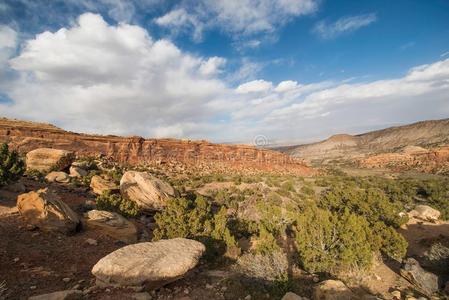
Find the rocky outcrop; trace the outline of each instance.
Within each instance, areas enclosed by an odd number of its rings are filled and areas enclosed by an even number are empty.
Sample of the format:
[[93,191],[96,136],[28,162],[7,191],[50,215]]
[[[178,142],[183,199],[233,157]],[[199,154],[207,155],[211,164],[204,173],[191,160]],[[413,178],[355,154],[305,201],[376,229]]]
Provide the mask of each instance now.
[[401,275],[412,283],[422,292],[428,296],[430,296],[434,293],[438,291],[438,277],[434,274],[425,271],[416,260],[412,258],[408,258],[404,263],[400,271]]
[[97,279],[97,283],[101,285],[126,286],[140,286],[144,285],[148,288],[157,288],[184,276],[184,274],[196,266],[205,249],[204,245],[197,241],[181,238],[166,240],[162,240],[155,242],[149,242],[130,245],[117,250],[102,258],[92,269],[92,273]]
[[70,181],[70,178],[68,174],[64,172],[60,171],[53,171],[48,174],[47,174],[45,178],[48,182],[67,183]]
[[278,152],[245,145],[227,145],[215,144],[204,141],[178,140],[172,139],[145,139],[141,137],[129,137],[107,136],[80,134],[65,131],[52,125],[4,119],[0,119],[0,142],[7,142],[11,148],[15,149],[24,154],[38,148],[48,147],[73,151],[79,156],[93,156],[102,155],[114,161],[133,165],[142,164],[162,164],[175,161],[190,166],[196,166],[204,163],[208,165],[227,169],[244,170],[276,171],[307,175],[312,174],[313,170],[305,165],[302,161]]
[[80,225],[80,221],[76,213],[71,210],[69,206],[64,203],[55,193],[47,188],[19,195],[17,201],[17,206],[20,213],[27,223],[36,226],[45,231],[58,231],[66,233],[71,231],[75,231]]
[[326,280],[321,282],[315,286],[313,296],[313,300],[355,300],[359,298],[342,282],[337,280]]
[[123,242],[129,244],[137,242],[137,230],[134,224],[129,221],[117,213],[106,211],[92,210],[86,213],[86,223],[88,228],[94,228],[98,229],[107,235],[113,238]]
[[58,149],[44,148],[38,148],[28,152],[26,155],[26,165],[28,170],[36,170],[42,172],[47,172],[53,170],[57,171],[61,171],[70,166],[73,161],[75,157],[74,153],[70,151]]
[[167,183],[145,172],[128,171],[122,176],[120,183],[120,190],[123,198],[136,202],[141,209],[148,210],[159,210],[165,207],[167,201],[171,198],[175,197],[177,194],[173,187]]
[[103,192],[110,191],[114,192],[119,190],[119,186],[114,182],[111,180],[109,180],[97,175],[94,175],[91,179],[90,187],[95,194],[101,195]]
[[429,206],[425,205],[417,205],[414,210],[410,211],[408,214],[410,218],[415,218],[420,219],[424,221],[428,221],[433,222],[437,221],[440,218],[441,212]]

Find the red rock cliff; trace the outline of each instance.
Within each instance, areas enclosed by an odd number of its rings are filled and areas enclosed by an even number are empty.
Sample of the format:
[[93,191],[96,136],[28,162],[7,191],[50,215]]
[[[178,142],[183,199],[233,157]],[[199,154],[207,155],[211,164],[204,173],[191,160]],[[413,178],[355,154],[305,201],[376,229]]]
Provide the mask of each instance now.
[[0,142],[6,142],[12,148],[24,153],[37,148],[44,147],[72,150],[79,156],[94,156],[100,154],[122,163],[128,163],[132,165],[169,161],[177,161],[188,164],[216,163],[231,167],[271,171],[285,171],[303,175],[308,175],[313,173],[312,169],[306,166],[303,161],[275,151],[260,149],[245,145],[231,145],[215,144],[204,141],[198,141],[167,139],[145,139],[141,137],[126,137],[91,135],[68,132],[49,124],[11,120],[2,118],[0,122]]

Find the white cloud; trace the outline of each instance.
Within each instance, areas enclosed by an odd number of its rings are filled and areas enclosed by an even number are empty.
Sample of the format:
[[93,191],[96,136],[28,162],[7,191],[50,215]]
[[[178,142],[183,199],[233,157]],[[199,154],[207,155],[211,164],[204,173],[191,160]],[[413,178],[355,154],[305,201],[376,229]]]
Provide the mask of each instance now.
[[328,23],[325,21],[321,21],[316,24],[313,29],[313,32],[319,36],[324,39],[331,39],[336,37],[342,34],[355,31],[361,28],[369,25],[377,20],[376,14],[370,13],[371,14],[366,14],[355,16],[343,17],[332,23]]
[[250,93],[263,92],[269,91],[272,87],[272,83],[264,80],[255,80],[240,85],[237,87],[236,92],[242,94]]
[[[167,136],[233,142],[251,142],[256,135],[263,134],[270,140],[308,140],[343,132],[352,133],[392,124],[411,122],[422,119],[442,118],[449,116],[449,59],[438,61],[410,69],[403,77],[367,82],[343,81],[339,82],[327,81],[304,84],[290,79],[275,83],[261,79],[235,79],[233,84],[226,80],[227,63],[224,58],[196,56],[186,53],[167,40],[154,40],[144,28],[123,23],[111,27],[98,15],[84,13],[72,27],[62,28],[56,32],[44,32],[25,42],[18,55],[8,61],[17,74],[7,83],[1,81],[0,90],[13,101],[0,104],[0,110],[4,116],[51,122],[69,130],[99,133],[152,136],[159,137]],[[10,37],[11,31],[6,28],[7,35],[0,37],[11,50],[16,48]]]
[[[311,14],[317,10],[318,6],[318,0],[229,0],[225,1],[217,0],[202,0],[198,1],[184,0],[173,10],[155,20],[157,24],[170,29],[177,33],[186,29],[190,30],[196,41],[205,29],[217,28],[224,32],[237,39],[242,36],[251,36],[261,34],[273,34],[280,27],[284,25],[294,18],[303,15]],[[246,46],[249,47],[257,47],[262,41],[253,38]]]
[[17,35],[16,31],[8,26],[2,25],[0,25],[0,48],[14,48],[16,47],[17,39]]

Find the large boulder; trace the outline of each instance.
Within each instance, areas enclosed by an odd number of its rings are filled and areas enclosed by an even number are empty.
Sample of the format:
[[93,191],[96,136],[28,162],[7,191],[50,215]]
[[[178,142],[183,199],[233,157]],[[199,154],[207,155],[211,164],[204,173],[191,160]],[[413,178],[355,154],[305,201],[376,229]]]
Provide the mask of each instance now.
[[20,213],[29,224],[36,226],[45,231],[58,231],[66,233],[66,232],[75,231],[80,225],[80,220],[75,212],[66,204],[52,191],[47,188],[19,195],[17,199],[17,206]]
[[60,171],[53,171],[46,175],[45,179],[49,182],[66,183],[70,182],[70,178],[68,174],[64,172]]
[[64,291],[59,291],[47,294],[45,294],[29,297],[28,300],[75,300],[82,299],[83,297],[83,292],[78,290],[62,290]]
[[432,273],[425,271],[416,260],[412,258],[407,258],[404,262],[402,267],[400,271],[401,275],[415,285],[418,290],[419,290],[428,296],[430,296],[437,291],[439,287],[438,284],[438,276]]
[[127,286],[145,286],[148,288],[157,288],[183,277],[186,273],[197,265],[205,250],[205,246],[201,242],[183,238],[174,238],[176,239],[162,240],[155,242],[148,242],[129,245],[119,249],[99,260],[92,270],[92,274],[96,277],[98,285]]
[[103,192],[108,191],[118,191],[119,187],[116,183],[111,180],[105,179],[103,177],[96,175],[94,175],[91,179],[90,187],[91,187],[93,192],[96,194],[101,195]]
[[36,170],[42,172],[47,172],[52,170],[59,171],[63,170],[70,166],[74,160],[75,156],[73,152],[64,150],[47,148],[39,148],[26,153],[26,165],[28,170]]
[[433,222],[438,220],[440,218],[441,212],[429,206],[425,205],[419,205],[415,207],[415,209],[409,212],[409,217],[414,218],[420,219],[425,221],[429,221]]
[[315,286],[313,296],[313,300],[350,300],[354,299],[354,300],[358,299],[354,293],[341,281],[337,280],[326,280],[321,282]]
[[127,171],[122,177],[120,183],[120,190],[123,198],[136,202],[139,207],[144,210],[160,210],[165,206],[168,199],[176,196],[176,192],[174,188],[167,183],[145,172]]
[[129,244],[137,242],[137,230],[134,224],[129,221],[120,215],[116,213],[107,211],[96,210],[92,210],[86,213],[86,223],[88,228],[96,228],[103,232],[107,235],[118,240]]

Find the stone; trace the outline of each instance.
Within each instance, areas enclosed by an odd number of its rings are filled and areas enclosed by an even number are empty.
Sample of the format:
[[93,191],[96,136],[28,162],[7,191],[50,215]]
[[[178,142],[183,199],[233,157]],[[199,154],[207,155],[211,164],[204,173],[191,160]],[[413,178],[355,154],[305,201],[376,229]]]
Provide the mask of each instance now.
[[355,295],[342,281],[336,280],[326,280],[321,282],[315,286],[313,296],[313,300],[343,300],[358,299]]
[[118,191],[120,187],[111,180],[108,180],[101,177],[102,176],[94,175],[91,179],[90,187],[91,187],[93,192],[96,194],[100,195],[104,192],[107,191]]
[[67,278],[63,278],[62,281],[66,283],[70,282],[71,280],[71,278],[65,277]]
[[45,179],[49,182],[66,183],[70,182],[70,178],[68,174],[64,172],[60,171],[53,171],[46,175]]
[[98,229],[105,234],[113,238],[123,242],[129,244],[137,242],[137,230],[134,224],[129,221],[122,216],[117,213],[106,211],[96,210],[92,210],[86,213],[86,222],[87,228],[94,228]]
[[19,212],[28,224],[39,228],[45,231],[57,231],[65,233],[71,232],[77,230],[81,224],[78,215],[66,204],[65,204],[55,192],[47,188],[19,195],[17,201],[17,205]]
[[435,274],[425,271],[415,259],[411,258],[407,258],[404,262],[400,272],[401,275],[415,285],[416,288],[426,295],[430,296],[437,291],[439,287],[438,284],[438,278]]
[[97,240],[91,238],[87,238],[89,239],[85,239],[87,240],[85,241],[87,244],[95,246],[99,244],[98,243]]
[[168,199],[177,196],[177,194],[173,187],[167,183],[145,172],[127,171],[120,180],[120,189],[122,196],[126,199],[136,202],[141,209],[148,210],[160,210],[165,206]]
[[147,292],[141,292],[139,293],[134,293],[130,295],[131,298],[137,300],[150,300],[152,299],[151,295]]
[[98,285],[111,286],[145,286],[149,289],[155,289],[183,277],[187,272],[195,267],[198,263],[205,250],[205,246],[201,243],[197,241],[183,238],[174,238],[176,239],[161,240],[153,242],[140,243],[126,246],[113,252],[99,260],[92,270],[92,274],[96,277]]
[[88,173],[87,171],[79,167],[75,166],[72,165],[69,170],[70,177],[83,177],[87,175]]
[[282,298],[281,300],[303,300],[303,298],[292,292],[287,292]]
[[75,156],[73,152],[65,150],[46,148],[39,148],[26,153],[26,165],[28,170],[36,170],[42,172],[48,172],[52,170],[61,171],[69,167],[74,160]]
[[59,291],[47,294],[45,294],[34,296],[27,298],[30,300],[73,300],[82,299],[83,295],[82,291],[76,290],[66,290],[62,291]]
[[392,292],[391,293],[392,297],[393,295],[393,299],[400,300],[401,298],[401,292],[397,290],[396,290]]
[[414,210],[410,211],[409,213],[409,217],[414,218],[420,219],[425,221],[429,221],[433,222],[438,220],[440,218],[441,212],[429,206],[425,205],[417,205]]

